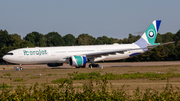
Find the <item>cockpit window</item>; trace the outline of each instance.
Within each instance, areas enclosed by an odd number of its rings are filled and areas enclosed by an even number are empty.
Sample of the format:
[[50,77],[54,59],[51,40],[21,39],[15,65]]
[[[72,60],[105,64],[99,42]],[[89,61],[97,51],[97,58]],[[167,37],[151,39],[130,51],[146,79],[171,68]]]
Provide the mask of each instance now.
[[5,55],[13,55],[13,53],[8,53]]

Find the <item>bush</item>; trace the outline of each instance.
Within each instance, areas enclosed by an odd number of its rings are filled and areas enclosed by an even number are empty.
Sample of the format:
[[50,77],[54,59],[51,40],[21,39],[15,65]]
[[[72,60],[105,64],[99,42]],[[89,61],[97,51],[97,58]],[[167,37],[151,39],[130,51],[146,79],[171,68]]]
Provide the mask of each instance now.
[[0,85],[0,89],[3,89],[9,88],[13,87],[9,84],[3,84],[5,83],[1,84]]
[[[73,78],[70,77],[69,79],[65,78],[63,78],[56,80],[51,81],[57,85],[40,84],[42,85],[36,83],[34,86],[29,87],[23,86],[19,86],[13,89],[12,89],[10,85],[6,84],[0,85],[0,100],[47,100],[45,101],[54,100],[124,100],[137,100],[141,100],[145,101],[150,100],[161,100],[172,101],[176,101],[180,99],[180,91],[179,87],[175,87],[170,84],[169,85],[168,75],[166,75],[167,80],[167,84],[166,85],[161,92],[157,91],[158,90],[148,88],[144,91],[140,91],[140,89],[138,86],[133,92],[133,94],[129,94],[127,90],[124,89],[126,85],[124,85],[118,89],[114,89],[111,87],[107,87],[108,81],[106,81],[110,78],[115,78],[114,74],[106,74],[101,76],[99,74],[93,73],[91,74],[87,74],[94,77],[98,77],[100,76],[100,80],[99,78],[95,80],[92,79],[88,80],[88,83],[84,83],[82,87],[82,90],[78,91],[75,91],[75,87],[73,85]],[[125,74],[121,77],[129,78],[134,77],[132,78],[143,77],[141,76],[145,74],[138,73],[136,73],[129,76],[131,74]],[[149,74],[145,75],[148,77],[154,77],[152,78],[159,77],[154,74],[153,75]],[[88,75],[86,74],[82,74],[86,76]],[[78,75],[77,73],[73,76]]]

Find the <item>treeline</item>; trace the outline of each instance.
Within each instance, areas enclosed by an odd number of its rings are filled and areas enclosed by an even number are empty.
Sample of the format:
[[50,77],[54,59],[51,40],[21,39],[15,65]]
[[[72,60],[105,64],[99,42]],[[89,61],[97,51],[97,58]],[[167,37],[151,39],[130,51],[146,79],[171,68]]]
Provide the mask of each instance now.
[[[45,35],[38,32],[33,32],[29,33],[22,39],[20,35],[16,34],[9,34],[7,30],[0,30],[0,62],[2,62],[2,56],[6,54],[8,51],[19,48],[32,47],[42,47],[61,46],[65,46],[84,45],[91,45],[110,44],[117,43],[121,44],[132,43],[138,40],[141,36],[140,35],[134,36],[136,35],[129,34],[129,37],[127,38],[121,39],[113,38],[109,38],[106,36],[104,36],[96,38],[87,34],[83,33],[78,36],[77,38],[71,34],[68,34],[64,36],[62,36],[57,32],[50,32],[46,34]],[[145,53],[128,59],[120,60],[121,61],[159,61],[180,60],[180,30],[175,34],[169,32],[165,34],[158,34],[157,37],[156,42],[158,43],[162,43],[174,41],[176,42],[173,44],[166,45],[162,46],[160,46],[152,50]]]

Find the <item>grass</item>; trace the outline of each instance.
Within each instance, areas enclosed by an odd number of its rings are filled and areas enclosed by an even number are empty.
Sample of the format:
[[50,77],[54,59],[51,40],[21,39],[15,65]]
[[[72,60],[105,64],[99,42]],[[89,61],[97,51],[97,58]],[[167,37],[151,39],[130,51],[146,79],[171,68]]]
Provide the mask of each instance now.
[[178,73],[139,73],[141,72],[133,73],[129,73],[119,74],[107,73],[104,75],[102,75],[98,72],[93,72],[89,73],[73,73],[68,75],[72,76],[72,79],[75,80],[81,80],[96,79],[100,79],[106,77],[107,77],[107,80],[114,80],[129,79],[142,79],[157,80],[166,80],[167,78],[167,76],[171,78],[176,77],[180,77],[180,74]]
[[[179,66],[175,66],[171,65],[172,66],[153,66],[155,67],[148,66],[144,66],[126,67],[128,66],[122,67],[124,66],[118,67],[104,67],[104,69],[92,68],[94,69],[84,68],[77,68],[79,69],[73,68],[64,68],[57,68],[53,69],[49,68],[39,68],[35,70],[31,67],[24,67],[24,71],[7,70],[10,68],[6,68],[8,69],[4,71],[0,68],[2,70],[0,76],[0,84],[6,83],[4,84],[10,84],[15,88],[20,85],[23,86],[27,86],[28,88],[34,85],[37,81],[40,85],[45,83],[49,85],[59,85],[63,83],[62,79],[58,81],[58,79],[60,79],[64,78],[68,79],[68,73],[73,75],[69,76],[72,78],[82,73],[83,75],[88,76],[83,80],[73,80],[73,84],[75,91],[83,91],[83,84],[88,82],[90,80],[98,80],[102,79],[103,76],[107,74],[108,75],[107,79],[113,79],[107,81],[112,83],[112,88],[116,90],[117,89],[123,85],[129,85],[129,88],[125,87],[124,89],[128,91],[129,94],[133,94],[133,91],[135,91],[136,87],[139,86],[141,91],[145,91],[147,87],[155,89],[160,92],[164,89],[161,88],[166,85],[166,81],[167,77],[165,75],[170,71],[174,76],[169,77],[172,85],[180,87],[180,77],[174,75],[175,74],[180,73],[179,64]],[[164,75],[164,78],[154,77],[147,76],[146,79],[144,75],[147,73],[152,73],[160,75],[160,74]],[[25,81],[16,81],[18,82],[12,81],[16,79],[22,79]],[[11,74],[11,76],[4,76],[4,74]],[[94,89],[98,88],[100,87],[94,86],[93,85]],[[121,74],[122,78],[117,77]],[[51,81],[56,80],[57,80],[56,83]],[[133,74],[137,76],[133,78]],[[94,85],[97,83],[93,81]],[[39,78],[35,76],[40,76],[40,78]],[[63,84],[67,86],[67,83]],[[138,76],[142,78],[137,78]],[[109,88],[110,86],[108,82],[108,84]],[[174,69],[169,69],[169,68],[173,68]],[[79,77],[82,79],[82,76]],[[91,72],[95,72],[94,74]],[[56,74],[58,75],[53,75]]]
[[45,74],[48,76],[53,76],[58,74]]
[[31,74],[27,74],[24,76],[31,76]]
[[24,81],[22,78],[20,79],[16,79],[12,81],[16,82],[20,82]]
[[177,69],[173,68],[168,68],[169,71],[177,71]]
[[167,83],[165,87],[161,88],[164,89],[160,92],[155,89],[148,88],[147,87],[145,91],[141,91],[141,87],[136,87],[132,94],[129,94],[127,90],[125,90],[125,85],[122,86],[118,89],[113,89],[112,87],[113,85],[108,86],[107,75],[105,77],[98,80],[88,80],[88,82],[83,84],[81,90],[79,91],[75,91],[75,87],[73,85],[73,80],[71,77],[66,79],[61,79],[59,80],[59,84],[54,85],[42,84],[41,85],[36,83],[36,84],[30,87],[23,86],[19,86],[16,88],[12,89],[10,85],[6,84],[0,85],[0,100],[4,101],[5,100],[18,100],[16,101],[23,100],[49,100],[57,100],[55,101],[62,100],[74,101],[79,100],[89,100],[87,101],[94,100],[112,100],[135,101],[157,101],[161,100],[170,101],[177,101],[180,99],[179,94],[180,96],[180,88],[176,86],[174,86],[169,83],[169,79],[167,79]]
[[5,76],[13,76],[9,73],[5,74],[3,75]]
[[60,78],[62,79],[52,80],[52,83],[56,83],[57,85],[57,83],[61,83],[61,84],[68,81],[68,79],[64,78]]
[[40,76],[32,76],[31,79],[35,79],[40,78]]

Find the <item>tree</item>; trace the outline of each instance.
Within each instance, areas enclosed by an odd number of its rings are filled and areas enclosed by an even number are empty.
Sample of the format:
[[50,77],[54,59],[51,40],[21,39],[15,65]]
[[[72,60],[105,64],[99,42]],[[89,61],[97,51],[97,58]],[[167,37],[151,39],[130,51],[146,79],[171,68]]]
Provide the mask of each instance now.
[[128,39],[126,38],[124,38],[122,42],[123,44],[127,44],[128,43]]
[[7,48],[7,46],[3,46],[2,48],[1,46],[0,55],[0,61],[2,62],[3,61],[2,57],[6,54],[8,54],[6,53],[14,49],[12,46],[8,46]]
[[64,44],[66,46],[71,46],[75,44],[76,38],[71,34],[66,34],[68,35],[63,36]]
[[178,51],[179,53],[178,48],[177,50],[175,44],[167,44],[169,45],[164,45],[169,49],[168,56],[166,59],[167,61],[171,61],[178,60],[179,56],[178,55]]
[[154,42],[158,43],[162,43],[162,38],[161,34],[158,33],[156,39],[156,41]]
[[80,34],[76,40],[76,45],[94,45],[95,43],[95,38],[87,34],[83,34],[85,33],[81,34]]
[[48,45],[46,46],[62,46],[64,42],[61,36],[58,32],[49,32],[49,33],[44,36],[47,38],[46,44]]
[[0,30],[0,48],[2,48],[4,46],[9,46],[9,35],[7,31],[6,30],[2,31],[4,30]]
[[136,41],[140,38],[140,35],[135,36],[131,34],[129,34],[128,41],[128,43],[132,43]]
[[174,36],[173,38],[175,42],[176,46],[179,40],[180,42],[180,29]]
[[172,42],[173,40],[174,35],[170,32],[166,32],[168,33],[162,35],[162,41],[163,43],[168,42]]
[[106,36],[102,36],[104,37],[98,37],[96,40],[95,44],[113,44],[114,43],[113,38],[109,38]]
[[40,32],[33,32],[28,34],[24,37],[24,41],[25,40],[30,42],[35,46],[45,47],[46,45],[46,40],[47,40],[45,36],[44,35],[39,33]]
[[22,41],[20,44],[20,48],[33,47],[35,46],[30,42],[26,40],[27,41]]
[[13,47],[15,49],[20,48],[20,45],[23,40],[22,40],[20,35],[16,34],[10,34],[9,37],[9,45]]

